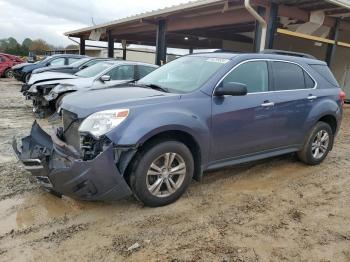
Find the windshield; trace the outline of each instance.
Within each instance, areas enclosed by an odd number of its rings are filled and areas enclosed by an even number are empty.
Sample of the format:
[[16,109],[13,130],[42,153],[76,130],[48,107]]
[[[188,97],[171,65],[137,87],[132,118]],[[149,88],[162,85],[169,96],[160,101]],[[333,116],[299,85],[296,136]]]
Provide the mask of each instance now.
[[99,63],[98,63],[87,68],[82,70],[75,74],[76,76],[88,78],[90,77],[94,77],[98,75],[104,71],[109,68],[113,65],[113,63],[103,62]]
[[80,59],[75,62],[70,64],[69,66],[72,67],[79,67],[83,64],[91,59],[92,58],[84,58]]
[[160,87],[169,91],[169,92],[182,93],[189,93],[199,88],[220,68],[229,61],[228,59],[193,56],[186,56],[173,61],[163,66],[141,79],[137,84],[146,85],[151,85]]

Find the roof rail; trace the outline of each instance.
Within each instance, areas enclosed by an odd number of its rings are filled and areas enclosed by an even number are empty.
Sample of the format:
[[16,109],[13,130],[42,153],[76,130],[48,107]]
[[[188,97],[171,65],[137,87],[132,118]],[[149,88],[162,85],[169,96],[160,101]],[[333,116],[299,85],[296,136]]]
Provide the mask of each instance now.
[[269,54],[284,55],[300,57],[312,59],[316,59],[315,57],[309,54],[302,53],[289,51],[282,50],[266,49],[262,51],[259,53],[265,54]]

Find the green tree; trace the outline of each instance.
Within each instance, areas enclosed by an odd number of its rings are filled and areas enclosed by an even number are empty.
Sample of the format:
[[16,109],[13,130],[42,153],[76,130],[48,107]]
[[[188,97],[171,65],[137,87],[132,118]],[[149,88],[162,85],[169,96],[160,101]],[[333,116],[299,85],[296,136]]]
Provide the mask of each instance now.
[[22,43],[22,47],[21,45],[22,51],[22,56],[25,56],[29,54],[29,48],[33,41],[30,38],[26,38]]
[[51,46],[45,41],[41,39],[36,39],[38,40],[33,40],[30,46],[29,47],[29,51],[34,52],[35,52],[36,55],[44,55],[47,50],[51,49],[52,46]]
[[19,44],[15,38],[11,37],[5,41],[5,48],[4,52],[10,54],[17,55],[21,55],[22,51],[21,45]]

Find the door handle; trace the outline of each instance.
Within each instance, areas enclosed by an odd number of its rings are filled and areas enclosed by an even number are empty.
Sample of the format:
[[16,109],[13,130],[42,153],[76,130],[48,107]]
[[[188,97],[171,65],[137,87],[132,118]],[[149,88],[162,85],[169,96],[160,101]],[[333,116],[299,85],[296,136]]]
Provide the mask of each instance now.
[[309,95],[307,98],[307,99],[312,101],[313,100],[317,99],[317,96]]
[[261,104],[261,106],[266,108],[267,107],[273,107],[275,104],[272,102],[263,102],[265,103]]

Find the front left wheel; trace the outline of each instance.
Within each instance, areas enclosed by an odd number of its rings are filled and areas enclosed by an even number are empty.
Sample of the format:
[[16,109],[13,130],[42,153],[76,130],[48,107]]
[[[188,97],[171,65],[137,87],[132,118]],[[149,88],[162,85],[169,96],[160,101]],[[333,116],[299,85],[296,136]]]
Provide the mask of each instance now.
[[154,207],[163,206],[174,202],[185,192],[189,185],[193,176],[194,168],[194,161],[191,153],[187,146],[180,142],[176,141],[163,141],[151,146],[146,147],[134,161],[134,167],[130,175],[130,185],[135,196],[138,199],[146,205]]

